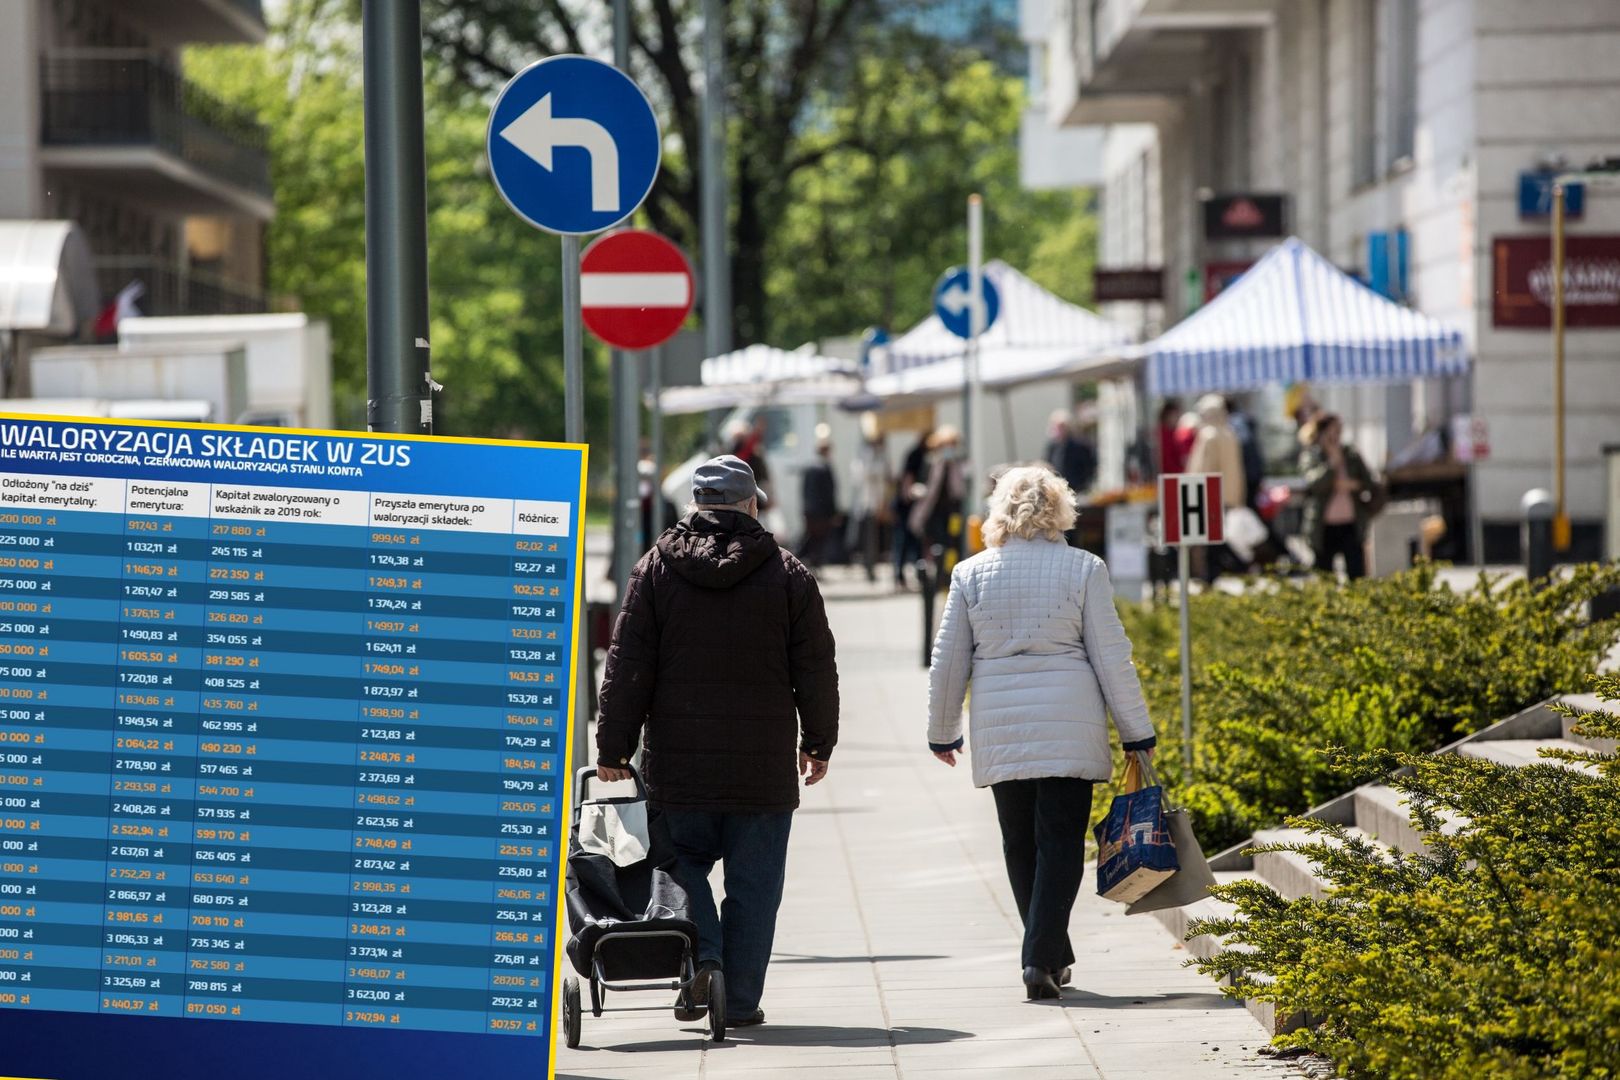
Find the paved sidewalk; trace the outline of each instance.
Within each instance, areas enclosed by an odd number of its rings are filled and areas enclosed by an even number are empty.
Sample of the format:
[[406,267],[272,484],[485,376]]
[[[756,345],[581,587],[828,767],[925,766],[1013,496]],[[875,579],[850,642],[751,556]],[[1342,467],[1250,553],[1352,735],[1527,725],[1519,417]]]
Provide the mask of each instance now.
[[1026,1004],[1018,974],[1018,918],[1004,875],[992,799],[972,787],[967,768],[946,769],[928,755],[924,744],[926,676],[920,665],[920,602],[915,595],[891,596],[837,578],[826,587],[839,651],[844,707],[841,738],[827,781],[807,791],[794,824],[788,883],[764,1005],[769,1022],[709,1047],[700,1024],[678,1024],[669,1011],[672,994],[611,994],[606,1004],[656,1010],[585,1016],[583,1047],[559,1050],[557,1076],[585,1080],[696,1078],[903,1080],[1005,1076],[1041,1080],[1214,1080],[1301,1076],[1290,1066],[1258,1056],[1264,1032],[1242,1007],[1221,997],[1212,981],[1181,965],[1187,953],[1152,918],[1125,918],[1122,908],[1097,898],[1090,870],[1074,917],[1075,983],[1060,1003]]

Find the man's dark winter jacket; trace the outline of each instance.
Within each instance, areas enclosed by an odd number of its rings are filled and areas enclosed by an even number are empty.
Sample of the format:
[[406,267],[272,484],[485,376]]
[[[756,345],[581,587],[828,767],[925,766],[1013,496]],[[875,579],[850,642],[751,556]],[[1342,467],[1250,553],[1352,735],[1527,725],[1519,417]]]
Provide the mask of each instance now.
[[666,531],[633,571],[610,645],[600,700],[599,764],[618,768],[630,759],[645,724],[644,774],[654,803],[671,808],[753,812],[790,811],[798,806],[797,750],[826,761],[836,743],[839,705],[834,643],[815,578],[750,516],[729,511],[699,511]]

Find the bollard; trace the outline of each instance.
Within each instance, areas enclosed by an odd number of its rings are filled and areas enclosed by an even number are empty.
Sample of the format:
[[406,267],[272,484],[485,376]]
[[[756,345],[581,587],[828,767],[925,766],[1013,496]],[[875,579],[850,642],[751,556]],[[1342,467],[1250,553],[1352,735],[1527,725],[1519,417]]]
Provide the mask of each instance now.
[[935,597],[934,585],[930,573],[930,565],[927,558],[919,558],[914,565],[923,606],[922,667],[929,668],[931,661]]
[[1554,560],[1554,529],[1555,505],[1552,495],[1544,489],[1537,488],[1528,492],[1520,499],[1523,518],[1521,538],[1527,578],[1533,581],[1546,578],[1552,572]]

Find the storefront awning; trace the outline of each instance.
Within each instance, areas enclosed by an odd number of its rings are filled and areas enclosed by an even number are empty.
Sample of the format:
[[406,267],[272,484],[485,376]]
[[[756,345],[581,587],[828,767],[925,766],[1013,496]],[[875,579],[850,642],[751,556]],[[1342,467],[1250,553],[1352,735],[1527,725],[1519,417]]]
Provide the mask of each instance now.
[[69,221],[0,221],[0,330],[25,331],[65,338],[76,336],[81,326],[97,314],[99,297],[88,244],[78,226]]
[[1448,375],[1465,371],[1469,362],[1461,332],[1433,318],[1388,300],[1350,277],[1297,238],[1290,238],[1272,250],[1210,303],[1146,346],[1149,391],[1161,395],[1244,390],[1275,382],[1338,383],[1397,380]]

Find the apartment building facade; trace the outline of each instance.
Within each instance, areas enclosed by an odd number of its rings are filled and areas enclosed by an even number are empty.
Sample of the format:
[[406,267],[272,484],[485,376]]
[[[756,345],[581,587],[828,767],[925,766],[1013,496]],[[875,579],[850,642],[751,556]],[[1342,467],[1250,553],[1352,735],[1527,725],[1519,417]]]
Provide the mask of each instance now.
[[[1276,240],[1236,238],[1209,227],[1205,212],[1240,195],[1283,217],[1282,227],[1385,294],[1463,331],[1475,363],[1469,378],[1311,388],[1316,398],[1345,416],[1360,448],[1378,462],[1461,413],[1485,419],[1489,455],[1475,466],[1475,499],[1487,560],[1516,558],[1521,496],[1553,482],[1554,424],[1547,181],[1620,153],[1620,4],[1607,0],[1527,4],[1506,0],[1024,0],[1024,30],[1040,74],[1042,122],[1051,134],[1087,128],[1101,137],[1096,159],[1071,168],[1100,175],[1100,262],[1109,268],[1163,267],[1163,299],[1109,305],[1109,312],[1151,336],[1193,311]],[[1620,443],[1620,185],[1595,175],[1582,184],[1579,214],[1568,221],[1567,447],[1568,509],[1575,525],[1577,555],[1597,553],[1605,508],[1603,445]]]
[[265,228],[273,213],[265,130],[252,118],[214,99],[183,77],[181,47],[194,43],[258,43],[267,35],[260,0],[0,0],[0,219],[73,221],[88,241],[100,294],[107,302],[133,282],[141,285],[137,308],[147,315],[228,314],[265,311]]

